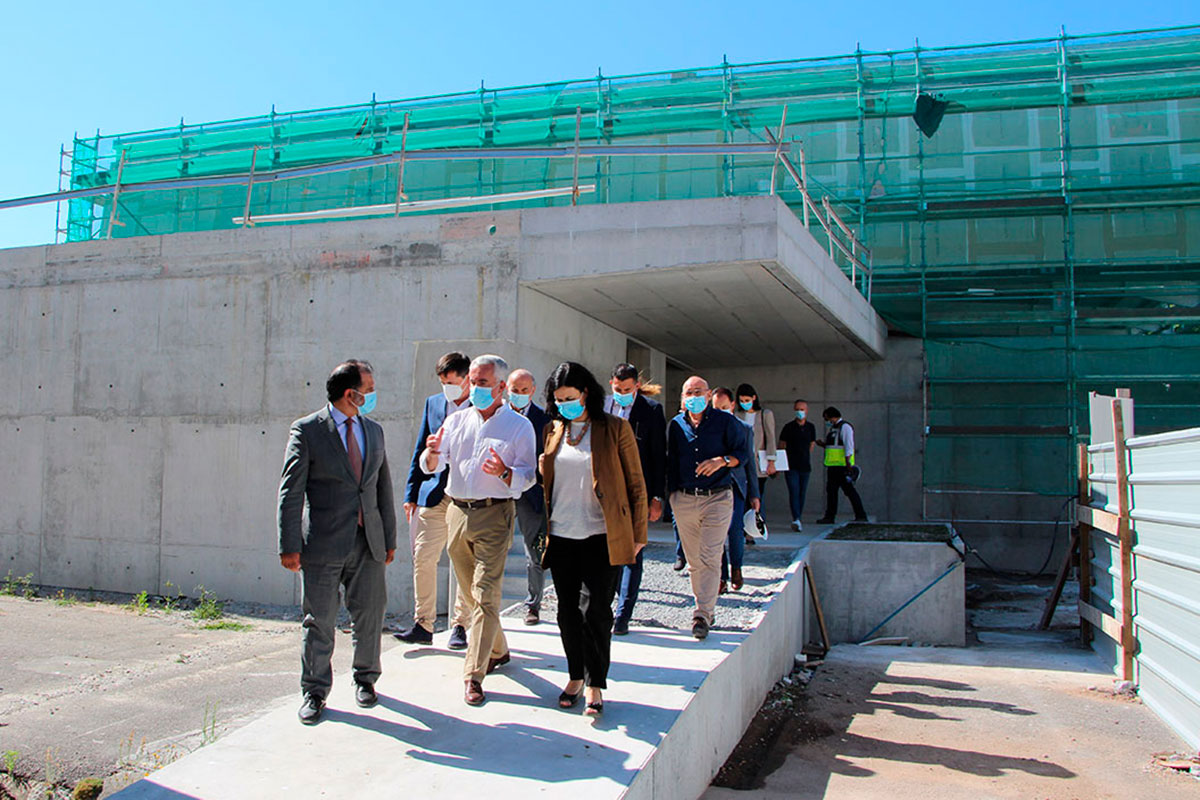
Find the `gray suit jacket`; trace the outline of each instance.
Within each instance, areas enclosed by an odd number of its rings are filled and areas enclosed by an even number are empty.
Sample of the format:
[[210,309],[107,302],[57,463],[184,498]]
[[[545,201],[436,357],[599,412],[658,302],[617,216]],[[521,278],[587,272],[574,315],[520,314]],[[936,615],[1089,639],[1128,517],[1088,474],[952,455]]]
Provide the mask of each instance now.
[[346,451],[328,406],[292,423],[278,494],[279,553],[300,552],[304,562],[329,563],[344,560],[353,550],[356,542],[358,512],[361,505],[366,536],[374,561],[385,561],[386,551],[396,548],[396,520],[391,479],[386,455],[383,430],[378,423],[361,416],[365,445],[364,463],[361,483],[355,481]]

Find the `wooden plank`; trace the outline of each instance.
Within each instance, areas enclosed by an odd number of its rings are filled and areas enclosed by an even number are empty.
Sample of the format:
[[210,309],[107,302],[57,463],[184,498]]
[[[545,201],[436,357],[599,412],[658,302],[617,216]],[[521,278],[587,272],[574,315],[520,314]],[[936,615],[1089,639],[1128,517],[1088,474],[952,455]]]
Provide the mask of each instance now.
[[1088,603],[1079,602],[1080,616],[1111,639],[1119,644],[1123,641],[1120,623],[1112,616],[1104,613]]
[[1038,630],[1046,630],[1049,626],[1060,599],[1064,587],[1072,568],[1079,541],[1079,533],[1077,527],[1071,534],[1068,548],[1057,575],[1055,584],[1050,595],[1047,599],[1043,613],[1037,627]]
[[1119,525],[1120,517],[1105,510],[1083,505],[1077,508],[1077,516],[1080,523],[1105,532],[1113,536],[1119,536]]
[[[1092,498],[1090,483],[1088,479],[1090,471],[1090,459],[1087,444],[1081,441],[1077,446],[1077,464],[1078,496],[1076,506],[1076,518],[1079,523],[1076,527],[1079,551],[1079,601],[1083,602],[1090,597],[1090,567],[1089,528],[1082,518],[1082,509],[1089,508]],[[1091,624],[1080,615],[1080,638],[1082,644],[1087,645],[1092,641]]]
[[821,654],[821,657],[828,653],[830,646],[830,641],[822,609],[819,600],[812,573],[809,565],[806,561],[804,564],[804,571],[809,590],[810,595],[816,614],[824,650]]
[[1133,625],[1133,573],[1132,562],[1133,534],[1130,516],[1130,496],[1128,478],[1128,454],[1125,441],[1124,413],[1121,399],[1119,395],[1112,400],[1113,415],[1114,451],[1117,475],[1117,492],[1119,515],[1118,535],[1120,546],[1121,618],[1122,676],[1125,680],[1134,681],[1134,657],[1137,649]]

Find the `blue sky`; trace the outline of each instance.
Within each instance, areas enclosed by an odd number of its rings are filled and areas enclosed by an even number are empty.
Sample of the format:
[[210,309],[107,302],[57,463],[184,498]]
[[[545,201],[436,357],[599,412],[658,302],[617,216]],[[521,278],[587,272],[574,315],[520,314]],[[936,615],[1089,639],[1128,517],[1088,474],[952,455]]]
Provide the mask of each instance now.
[[[243,116],[333,105],[397,98],[478,88],[481,79],[496,87],[594,75],[598,67],[611,74],[716,64],[722,60],[753,61],[831,55],[852,51],[858,43],[870,50],[910,47],[917,36],[924,47],[1055,36],[1061,24],[1074,34],[1200,23],[1196,0],[1143,3],[1109,0],[966,2],[752,2],[479,2],[472,0],[433,3],[293,0],[287,3],[224,0],[84,3],[24,1],[5,4],[0,32],[0,199],[55,190],[60,146],[77,131],[110,133]],[[0,248],[51,242],[54,235],[54,205],[0,211]]]

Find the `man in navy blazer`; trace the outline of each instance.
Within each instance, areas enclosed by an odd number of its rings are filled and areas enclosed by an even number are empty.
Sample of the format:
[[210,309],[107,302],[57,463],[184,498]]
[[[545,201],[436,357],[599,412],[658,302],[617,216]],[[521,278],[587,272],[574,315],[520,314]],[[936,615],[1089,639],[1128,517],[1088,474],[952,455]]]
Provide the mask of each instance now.
[[[739,455],[740,465],[731,471],[734,488],[732,517],[721,565],[721,577],[718,594],[724,593],[732,572],[731,584],[735,592],[743,587],[742,565],[745,545],[744,514],[749,509],[760,511],[761,499],[757,469],[757,455],[754,449],[753,436],[747,436],[745,452]],[[712,390],[712,405],[715,409],[733,414],[736,407],[733,390],[722,386]]]
[[[662,517],[665,488],[666,444],[666,421],[662,405],[644,394],[640,375],[636,366],[623,362],[614,368],[610,382],[613,393],[605,400],[605,411],[628,421],[635,434],[649,502],[649,521],[656,522]],[[635,563],[622,568],[613,632],[617,635],[626,635],[638,596],[643,570],[643,551],[638,552]]]
[[378,701],[373,687],[381,672],[381,637],[386,601],[385,565],[392,562],[396,545],[396,519],[382,427],[365,416],[375,406],[375,382],[369,363],[350,359],[336,367],[326,382],[327,403],[322,409],[292,423],[279,487],[277,515],[280,562],[284,568],[301,573],[303,621],[301,688],[305,698],[298,715],[303,724],[315,724],[320,719],[332,681],[332,659],[340,588],[351,616],[354,648],[353,667],[357,705],[370,708]]
[[[540,473],[536,483],[522,494],[516,503],[517,521],[523,537],[526,557],[527,588],[525,625],[537,625],[540,620],[540,606],[543,594],[545,575],[540,562],[547,525],[543,488]],[[526,417],[533,427],[536,441],[536,454],[540,458],[544,448],[544,429],[550,418],[532,399],[536,386],[533,374],[527,369],[518,369],[510,373],[508,381],[509,404],[512,409]]]
[[[416,515],[412,544],[414,601],[413,624],[410,629],[395,634],[396,638],[412,644],[430,644],[437,616],[437,568],[448,539],[446,512],[450,502],[445,493],[448,471],[432,475],[421,470],[419,458],[428,437],[437,431],[448,416],[470,406],[468,374],[470,359],[461,352],[450,352],[439,358],[435,370],[443,390],[426,399],[421,427],[416,438],[405,492],[404,509],[409,522]],[[457,586],[451,620],[448,646],[452,649],[467,648],[466,629],[469,623],[464,587]]]

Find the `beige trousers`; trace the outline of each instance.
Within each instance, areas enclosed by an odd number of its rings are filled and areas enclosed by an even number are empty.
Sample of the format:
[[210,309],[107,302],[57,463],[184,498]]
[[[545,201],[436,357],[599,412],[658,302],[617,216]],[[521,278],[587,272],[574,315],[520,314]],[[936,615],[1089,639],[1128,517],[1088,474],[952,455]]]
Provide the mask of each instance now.
[[680,540],[688,566],[692,590],[696,604],[693,618],[702,618],[711,625],[718,595],[722,554],[733,511],[732,490],[708,496],[696,496],[677,491],[670,496],[671,508],[675,518]]
[[[442,552],[447,549],[448,528],[447,523],[447,509],[452,505],[448,497],[444,497],[438,505],[430,507],[418,507],[412,546],[414,598],[414,622],[430,632],[434,631],[437,615],[437,568]],[[466,627],[469,621],[463,584],[457,582],[453,610],[450,620],[450,626],[461,625]]]
[[470,623],[467,649],[464,662],[464,680],[482,681],[490,658],[497,658],[507,653],[509,648],[501,626],[500,613],[505,565],[513,534],[515,515],[515,503],[509,499],[484,508],[464,509],[451,503],[446,516],[449,530],[449,553],[459,584],[464,590]]

